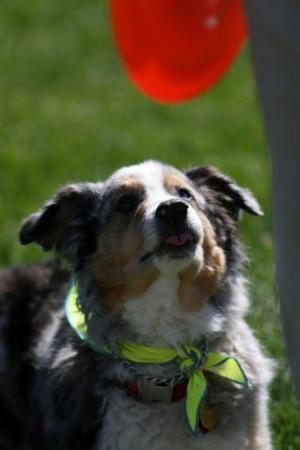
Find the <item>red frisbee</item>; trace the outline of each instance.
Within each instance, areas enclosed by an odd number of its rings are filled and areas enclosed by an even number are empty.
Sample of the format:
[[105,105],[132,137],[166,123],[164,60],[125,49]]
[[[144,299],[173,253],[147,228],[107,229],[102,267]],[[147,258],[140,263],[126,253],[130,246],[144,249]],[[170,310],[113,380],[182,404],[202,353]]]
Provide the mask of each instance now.
[[218,81],[225,72],[237,54],[245,38],[246,32],[245,22],[241,0],[111,0],[111,10],[113,27],[117,44],[127,72],[130,78],[144,93],[157,100],[171,103],[181,101],[202,93]]

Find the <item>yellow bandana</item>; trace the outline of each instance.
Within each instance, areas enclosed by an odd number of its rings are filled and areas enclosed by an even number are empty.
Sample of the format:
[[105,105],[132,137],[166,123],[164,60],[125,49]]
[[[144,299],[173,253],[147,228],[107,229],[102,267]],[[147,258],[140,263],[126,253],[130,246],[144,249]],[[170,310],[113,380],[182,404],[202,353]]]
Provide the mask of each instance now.
[[[200,414],[203,409],[208,392],[208,386],[206,378],[206,374],[211,373],[230,381],[244,386],[248,386],[248,380],[239,363],[236,359],[223,354],[208,352],[207,357],[203,365],[197,366],[197,362],[201,361],[203,354],[198,348],[188,345],[183,345],[180,352],[175,349],[149,347],[127,342],[118,344],[119,353],[121,357],[133,363],[144,364],[163,364],[171,362],[179,362],[180,371],[184,373],[196,366],[196,368],[189,373],[185,403],[185,414],[188,426],[193,433],[197,434],[199,427]],[[66,299],[65,309],[66,315],[70,324],[80,337],[93,347],[96,350],[109,356],[113,353],[107,346],[96,346],[88,336],[87,327],[84,314],[79,308],[77,302],[78,295],[76,286],[73,284]]]

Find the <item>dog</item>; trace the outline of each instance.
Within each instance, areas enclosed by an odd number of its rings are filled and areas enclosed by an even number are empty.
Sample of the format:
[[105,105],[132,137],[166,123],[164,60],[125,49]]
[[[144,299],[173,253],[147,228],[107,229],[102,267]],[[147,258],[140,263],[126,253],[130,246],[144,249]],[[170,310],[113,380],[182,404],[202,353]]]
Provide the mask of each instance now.
[[[272,448],[268,416],[268,387],[273,375],[273,362],[264,355],[256,338],[244,319],[248,306],[248,298],[243,270],[245,255],[238,238],[238,222],[242,211],[258,216],[262,215],[261,208],[249,190],[239,187],[235,182],[212,167],[195,167],[184,172],[154,160],[119,169],[106,182],[73,184],[64,187],[41,209],[23,222],[20,233],[21,244],[37,243],[46,251],[55,250],[58,260],[4,270],[0,273],[1,353],[1,449],[52,450],[177,450],[268,450]],[[76,310],[66,314],[66,298]],[[228,375],[229,366],[236,372],[235,377]]]

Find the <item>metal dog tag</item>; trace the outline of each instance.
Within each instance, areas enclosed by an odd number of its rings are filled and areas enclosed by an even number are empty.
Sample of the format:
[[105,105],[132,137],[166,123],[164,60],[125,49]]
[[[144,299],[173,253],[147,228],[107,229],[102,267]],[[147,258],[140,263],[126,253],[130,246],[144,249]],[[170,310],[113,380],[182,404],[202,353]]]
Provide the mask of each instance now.
[[173,389],[170,385],[160,385],[148,380],[144,380],[139,383],[140,395],[140,401],[147,403],[160,402],[170,403],[172,401]]

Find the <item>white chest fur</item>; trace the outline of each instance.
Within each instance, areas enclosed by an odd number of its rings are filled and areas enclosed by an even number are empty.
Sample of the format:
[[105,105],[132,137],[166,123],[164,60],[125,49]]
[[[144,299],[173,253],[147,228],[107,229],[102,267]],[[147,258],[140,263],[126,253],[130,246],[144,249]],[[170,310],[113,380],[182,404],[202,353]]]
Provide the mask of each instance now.
[[[183,410],[183,400],[175,403],[158,403],[152,404],[139,402],[127,396],[125,391],[116,389],[108,399],[108,406],[97,450],[184,450],[204,449],[217,450],[224,450],[236,448],[245,449],[245,429],[241,423],[238,432],[226,425],[226,436],[230,445],[226,446],[220,438],[219,433],[215,434],[200,435],[199,438],[194,437],[188,429],[184,419]],[[122,316],[129,324],[131,329],[135,331],[139,343],[163,347],[179,347],[185,343],[194,343],[200,340],[202,335],[215,335],[222,330],[222,319],[213,307],[208,304],[197,313],[189,314],[183,311],[178,303],[177,295],[178,283],[177,276],[164,274],[158,281],[154,283],[142,297],[129,300],[125,303]],[[235,445],[231,446],[234,438]]]
[[217,312],[213,306],[206,304],[198,313],[186,313],[179,304],[177,296],[178,284],[178,279],[177,274],[171,274],[167,277],[165,273],[164,276],[159,278],[142,296],[126,301],[123,307],[122,317],[130,325],[130,329],[134,331],[138,337],[138,343],[164,347],[178,347],[186,343],[192,344],[200,341],[202,335],[205,334],[208,338],[211,333],[215,335],[222,330],[223,319]]
[[[102,428],[95,450],[265,450],[271,450],[266,413],[266,386],[270,377],[269,363],[261,353],[258,343],[245,323],[241,318],[236,320],[234,327],[226,326],[225,317],[220,315],[214,307],[208,303],[196,313],[190,314],[183,311],[178,303],[177,295],[178,281],[176,276],[163,274],[147,291],[142,297],[128,300],[124,305],[122,315],[138,337],[137,343],[161,347],[179,347],[185,343],[195,344],[204,334],[209,340],[226,333],[221,340],[223,344],[215,351],[222,351],[236,357],[242,364],[250,380],[256,387],[254,391],[245,392],[226,390],[217,401],[223,404],[216,429],[204,435],[200,433],[199,437],[194,437],[188,429],[183,416],[183,400],[175,403],[142,403],[128,396],[125,390],[115,389],[107,398],[107,408],[102,424]],[[237,289],[236,294],[239,298],[239,304],[247,303],[243,290]]]

